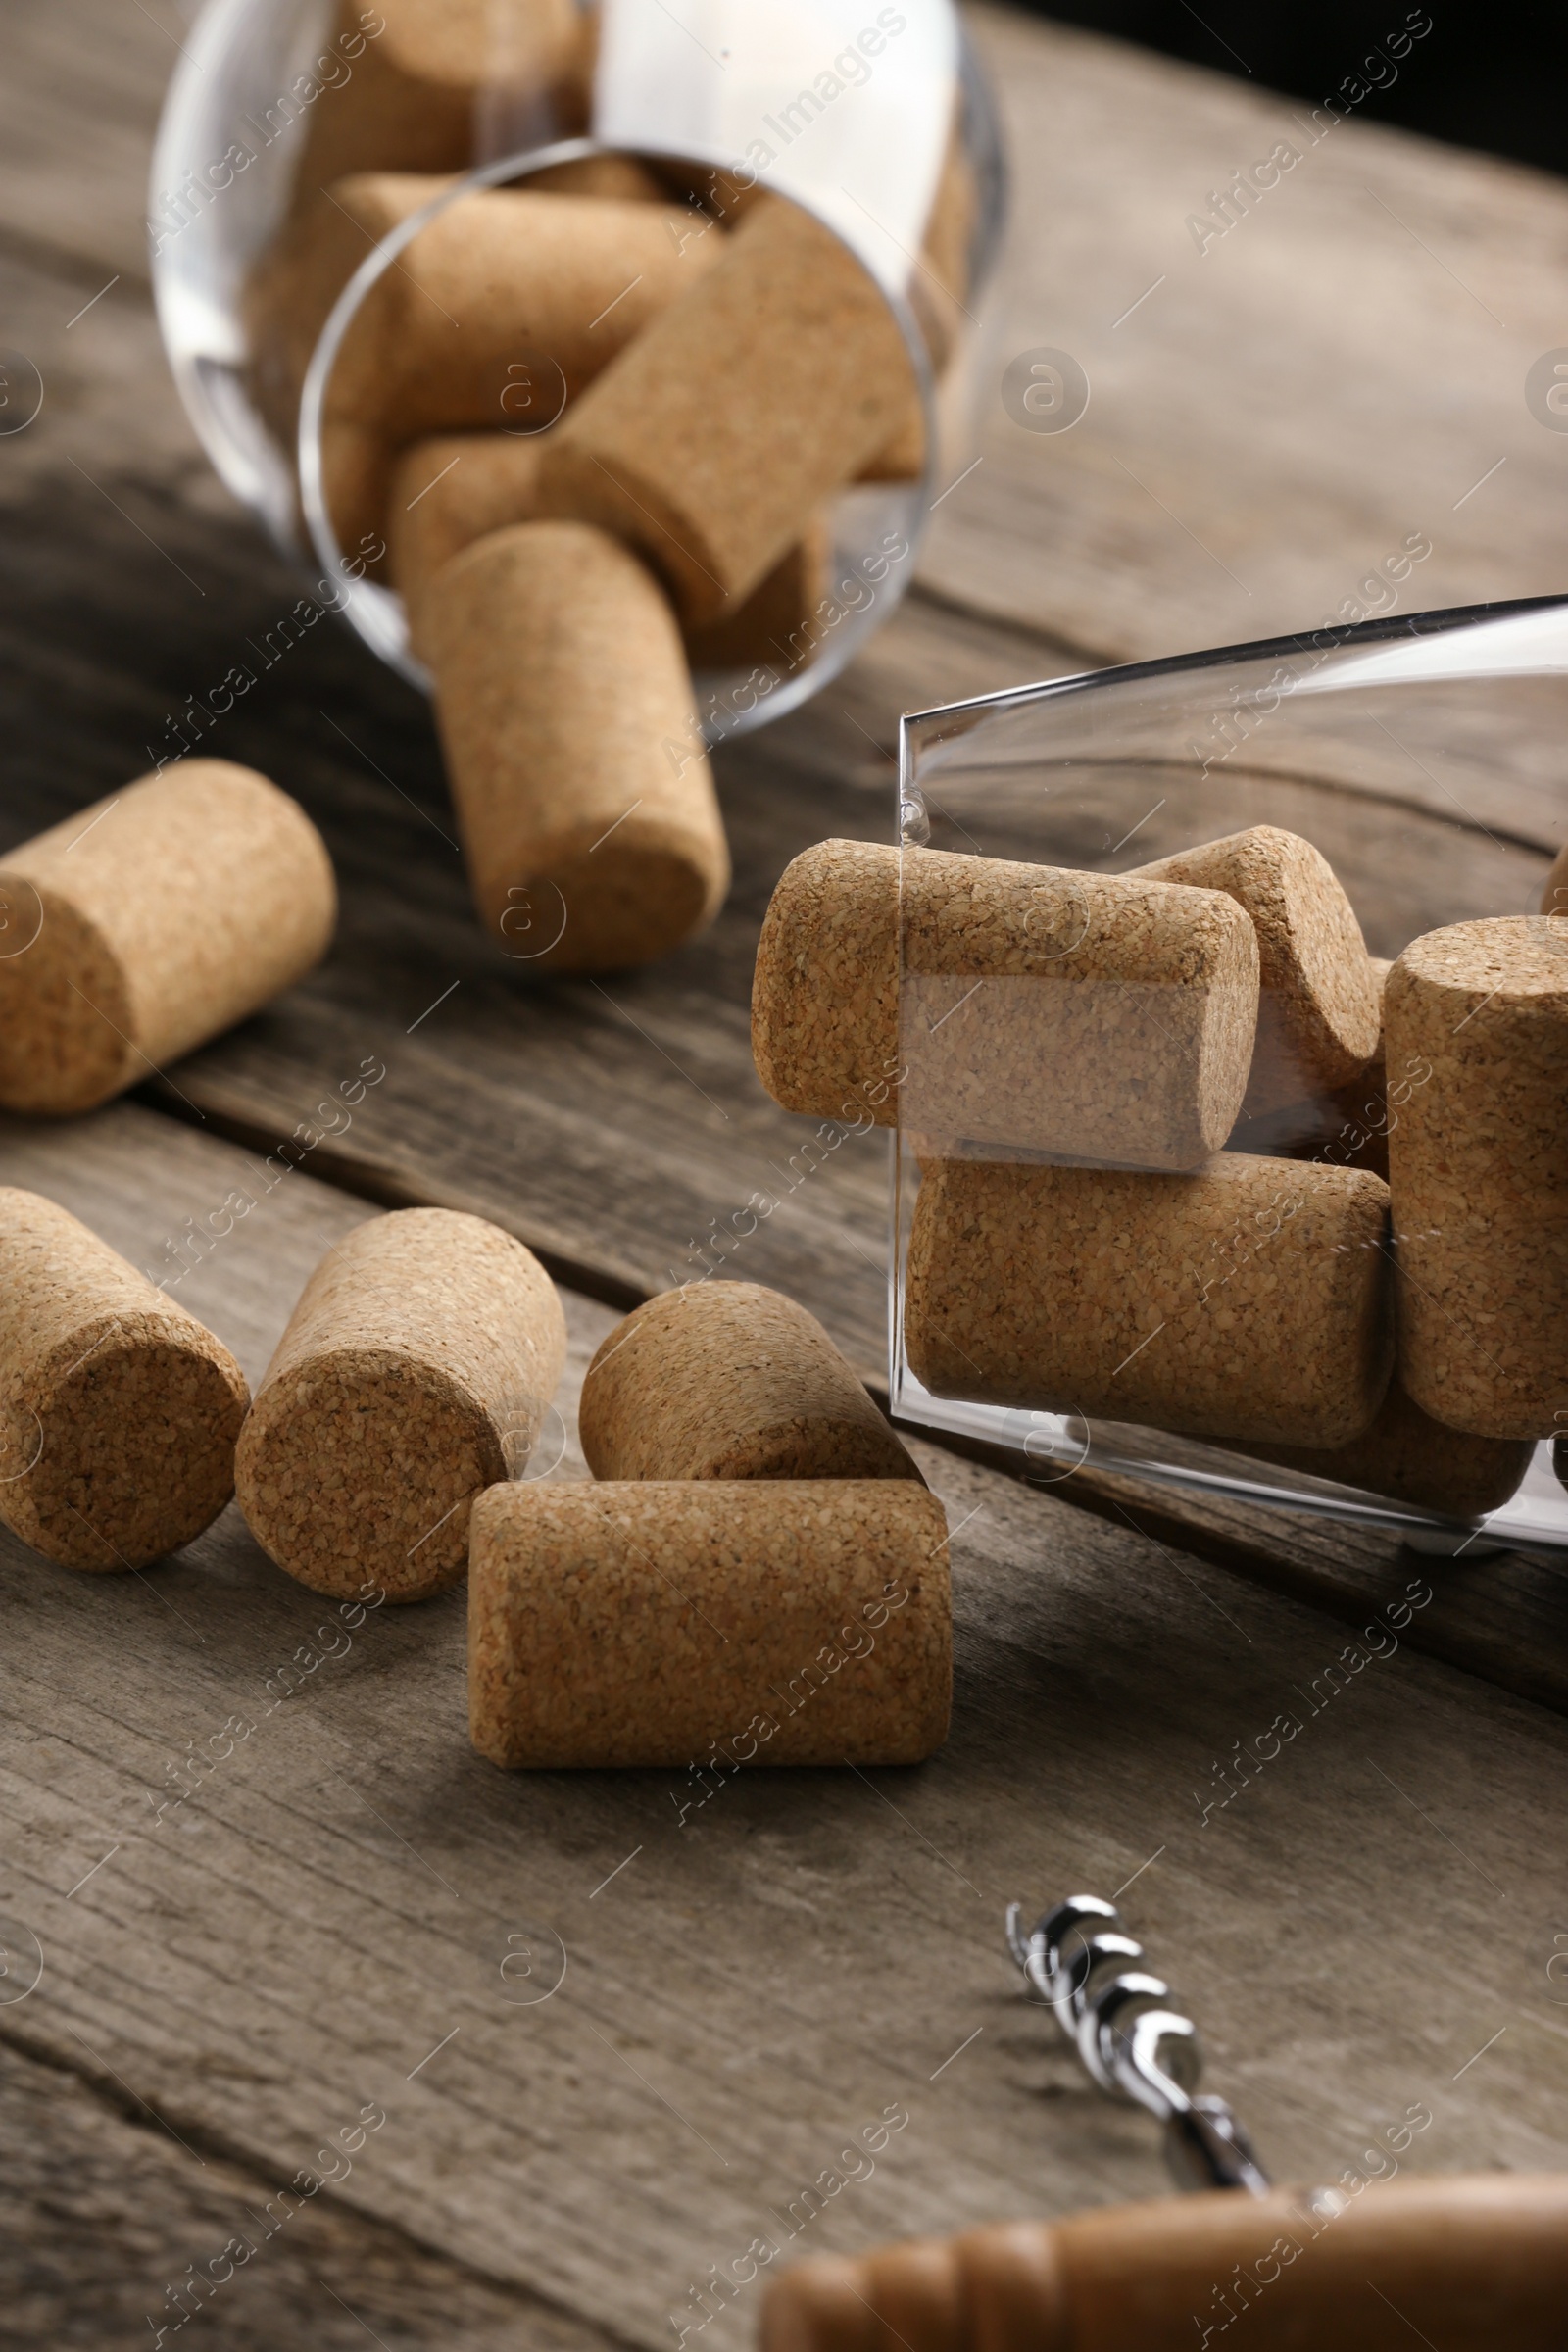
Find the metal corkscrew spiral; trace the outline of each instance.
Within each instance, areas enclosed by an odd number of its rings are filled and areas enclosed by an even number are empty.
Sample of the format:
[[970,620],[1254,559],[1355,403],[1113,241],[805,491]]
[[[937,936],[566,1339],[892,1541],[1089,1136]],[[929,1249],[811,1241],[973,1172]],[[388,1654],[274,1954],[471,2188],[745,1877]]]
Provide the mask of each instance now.
[[1162,2123],[1167,2166],[1182,2190],[1238,2189],[1262,2197],[1270,2188],[1246,2129],[1223,2098],[1197,2092],[1203,2057],[1194,2022],[1176,2008],[1169,1984],[1144,1967],[1144,1948],[1126,1933],[1115,1905],[1088,1894],[1071,1896],[1045,1912],[1026,1936],[1018,1903],[1007,1906],[1006,1936],[1013,1957],[1033,1990],[1052,2008],[1058,2026],[1101,2091],[1141,2105]]

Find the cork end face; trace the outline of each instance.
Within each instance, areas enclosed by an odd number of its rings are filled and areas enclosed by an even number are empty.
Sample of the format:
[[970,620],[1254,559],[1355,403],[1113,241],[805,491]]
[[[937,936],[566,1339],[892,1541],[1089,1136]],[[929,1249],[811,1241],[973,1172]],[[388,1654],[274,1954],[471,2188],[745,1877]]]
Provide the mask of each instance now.
[[310,1358],[265,1387],[241,1434],[235,1467],[236,1493],[250,1530],[279,1568],[314,1590],[339,1598],[361,1594],[369,1584],[399,1603],[431,1597],[461,1579],[466,1566],[469,1512],[474,1496],[509,1474],[501,1440],[475,1399],[457,1380],[395,1351],[346,1348]]
[[801,854],[786,868],[772,894],[759,942],[752,994],[752,1049],[758,1074],[770,1096],[786,1109],[818,1117],[871,1117],[875,1124],[893,1127],[898,1117],[899,854],[892,846],[829,839]]
[[47,884],[39,886],[16,869],[0,874],[0,1107],[26,1115],[65,1116],[97,1106],[146,1073],[147,1065],[133,1045],[134,1021],[124,973],[116,954],[94,924]]
[[1403,1004],[1412,989],[1448,992],[1494,1001],[1499,998],[1568,1018],[1568,922],[1552,918],[1516,916],[1488,918],[1456,924],[1421,936],[1406,949],[1392,969],[1388,982],[1390,1004]]
[[4,1405],[0,1508],[17,1533],[47,1556],[73,1568],[110,1572],[143,1567],[193,1541],[220,1513],[233,1494],[235,1446],[250,1397],[242,1374],[226,1350],[200,1327],[172,1328],[169,1317],[127,1314],[75,1334],[37,1382],[32,1397],[7,1396]]

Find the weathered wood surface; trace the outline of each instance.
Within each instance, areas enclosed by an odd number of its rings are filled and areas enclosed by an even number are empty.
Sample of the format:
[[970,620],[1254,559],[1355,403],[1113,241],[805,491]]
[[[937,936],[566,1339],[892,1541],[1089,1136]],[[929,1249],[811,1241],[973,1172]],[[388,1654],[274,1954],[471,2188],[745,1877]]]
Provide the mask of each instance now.
[[[1538,358],[1562,347],[1561,257],[1568,230],[1568,186],[1554,178],[1350,118],[1312,139],[1310,109],[1123,45],[986,7],[973,15],[1011,137],[1015,225],[992,340],[996,362],[981,400],[984,463],[941,508],[924,576],[972,609],[1035,622],[1109,659],[1160,655],[1319,626],[1412,530],[1428,533],[1435,549],[1401,596],[1406,611],[1562,590],[1562,549],[1545,522],[1568,480],[1568,441],[1526,409],[1525,374]],[[1043,346],[1067,350],[1084,367],[1093,389],[1083,420],[1059,435],[1024,431],[1004,411],[996,385],[1011,357]],[[1209,196],[1285,141],[1302,157],[1224,233],[1200,248],[1187,220],[1210,212]]]
[[[336,1611],[270,1567],[232,1512],[187,1553],[139,1579],[76,1576],[0,1542],[12,1689],[0,1767],[8,1833],[0,1883],[8,1949],[42,1948],[37,1989],[0,2006],[0,2100],[24,2136],[7,2184],[21,2238],[42,2242],[27,2283],[30,2338],[131,2346],[169,2316],[167,2289],[236,2237],[254,2250],[206,2309],[213,2341],[244,2346],[273,2325],[334,2347],[331,2290],[390,2347],[502,2341],[574,2352],[591,2328],[655,2346],[706,2273],[761,2240],[785,2253],[1159,2190],[1162,2174],[1143,2119],[1096,2097],[1020,1997],[1000,1938],[1002,1907],[1085,1885],[1114,1891],[1200,2022],[1212,2061],[1282,2178],[1336,2178],[1413,2105],[1431,2110],[1408,2166],[1560,2164],[1568,2019],[1549,1969],[1564,1923],[1558,1858],[1567,1826],[1560,1724],[1375,1632],[1356,1643],[1320,1614],[933,1448],[922,1449],[952,1525],[959,1660],[954,1737],[933,1764],[911,1773],[502,1775],[466,1741],[462,1594],[342,1628]],[[4,1126],[0,1177],[48,1189],[146,1265],[182,1219],[255,1175],[235,1150],[124,1106],[65,1131]],[[283,1181],[178,1291],[256,1368],[317,1252],[366,1212],[298,1173]],[[386,2112],[344,2178],[282,2224],[277,2195],[368,2103]],[[530,2006],[506,1999],[507,1936],[530,1934],[541,1967],[553,1933],[567,1954],[558,1990]],[[608,1310],[568,1298],[574,1360],[557,1402],[569,1427],[574,1382]],[[890,2107],[909,2118],[868,2172],[840,2153]],[[739,2347],[756,2325],[755,2286],[710,2322],[707,2340]],[[61,2241],[79,2217],[100,2234],[85,2272],[68,2273]],[[1425,1590],[1405,1563],[1368,1602],[1388,1604]],[[1254,1748],[1281,1714],[1300,1726],[1261,1767]],[[809,2184],[860,2171],[810,2219]],[[44,2096],[44,2067],[90,2087]]]
[[[930,1446],[920,1454],[954,1524],[960,1666],[954,1740],[919,1774],[746,1776],[680,1820],[676,1775],[501,1777],[466,1745],[460,1598],[371,1618],[279,1704],[277,1676],[326,1618],[226,1517],[199,1546],[144,1579],[84,1580],[0,1544],[11,1622],[0,1911],[40,1939],[43,1981],[0,2009],[9,2218],[30,2267],[0,2257],[0,2337],[115,2347],[152,2340],[171,2284],[240,2231],[259,2246],[203,2321],[213,2341],[548,2346],[660,2342],[709,2266],[786,2239],[790,2205],[892,2101],[911,2120],[794,2250],[1156,2190],[1162,2178],[1144,2124],[1093,2097],[1019,2000],[1000,1944],[1000,1908],[1087,1885],[1116,1890],[1201,2023],[1214,2064],[1283,2177],[1335,2176],[1414,2101],[1434,2114],[1407,2161],[1431,2167],[1563,2162],[1562,1728],[1541,1709],[1416,1652],[1419,1642],[1561,1705],[1559,1587],[1524,1562],[1428,1569],[1378,1540],[1099,1488],[1101,1518]],[[271,771],[325,824],[344,879],[344,948],[318,981],[169,1079],[183,1119],[273,1143],[369,1052],[388,1063],[348,1137],[306,1160],[366,1200],[294,1174],[176,1289],[258,1373],[310,1263],[378,1199],[453,1199],[502,1218],[613,1302],[690,1270],[689,1245],[788,1167],[805,1130],[767,1105],[748,1068],[744,1007],[755,926],[783,858],[827,831],[886,834],[897,711],[1094,661],[1314,622],[1410,527],[1432,531],[1422,603],[1555,586],[1554,437],[1523,412],[1523,367],[1553,340],[1562,191],[1533,176],[1346,124],[1242,227],[1093,343],[1114,271],[1139,294],[1193,201],[1253,152],[1267,101],[1105,44],[987,10],[975,20],[1013,120],[1021,234],[998,351],[1065,343],[1096,378],[1090,416],[1067,437],[1025,436],[993,409],[981,467],[942,506],[917,599],[821,702],[721,762],[740,880],[730,912],[688,956],[632,982],[528,987],[472,931],[426,713],[358,648],[323,625],[272,665],[210,748]],[[235,518],[177,416],[146,303],[139,226],[146,146],[176,18],[95,0],[6,6],[0,130],[0,295],[47,395],[36,425],[0,441],[7,793],[0,846],[138,771],[175,714],[291,609],[301,585]],[[149,1266],[245,1176],[234,1147],[131,1106],[66,1130],[4,1129],[0,1177],[52,1192]],[[733,1268],[798,1290],[872,1371],[882,1333],[883,1147],[853,1138],[790,1193]],[[1302,784],[1318,825],[1390,826],[1403,875],[1369,926],[1423,928],[1453,884],[1418,820],[1331,808]],[[1519,895],[1550,838],[1530,761],[1499,760],[1510,838],[1473,848],[1464,887]],[[265,2239],[255,2216],[368,2099],[388,2114],[343,2180]],[[506,1936],[542,1926],[569,1952],[561,1991],[533,2008],[501,1997]],[[1328,1664],[1415,1577],[1434,1591],[1388,1654],[1325,1696]],[[1351,164],[1510,322],[1508,343],[1465,298],[1348,184]],[[1226,1803],[1215,1769],[1293,1708],[1303,1730]],[[1254,592],[1245,598],[1121,468],[1140,476]],[[191,1799],[155,1817],[192,1744],[214,1759]],[[577,1373],[611,1309],[568,1299]],[[756,2324],[755,2286],[704,2333],[739,2346]],[[218,1757],[230,1716],[256,1728]]]

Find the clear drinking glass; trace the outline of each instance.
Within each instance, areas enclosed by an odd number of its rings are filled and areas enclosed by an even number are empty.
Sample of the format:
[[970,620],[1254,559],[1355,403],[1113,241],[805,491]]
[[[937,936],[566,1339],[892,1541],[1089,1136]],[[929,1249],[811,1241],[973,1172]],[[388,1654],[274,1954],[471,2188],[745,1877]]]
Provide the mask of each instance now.
[[[915,850],[1011,859],[1085,874],[1123,874],[1179,851],[1264,824],[1304,836],[1326,857],[1351,900],[1371,954],[1394,959],[1418,935],[1482,916],[1527,916],[1568,960],[1568,922],[1537,913],[1550,861],[1568,834],[1568,597],[1398,617],[1033,684],[904,719],[899,812],[902,875]],[[1084,1414],[1065,1394],[998,1404],[992,1375],[947,1354],[935,1395],[910,1362],[910,1261],[924,1163],[951,1159],[1108,1169],[1150,1164],[1134,1118],[1073,1154],[1048,1143],[1054,1105],[1089,1100],[1117,1048],[1117,1026],[1150,1010],[1102,999],[1101,1037],[1043,1068],[1029,1044],[1042,1033],[1025,994],[1068,976],[1089,917],[1074,922],[1071,887],[1045,893],[1027,979],[975,981],[960,947],[911,950],[908,920],[901,920],[899,1057],[903,1070],[892,1202],[890,1381],[895,1411],[913,1423],[984,1439],[1023,1453],[1039,1481],[1064,1479],[1086,1461],[1147,1482],[1392,1529],[1432,1551],[1568,1547],[1568,1501],[1548,1441],[1503,1449],[1488,1506],[1459,1512],[1422,1495],[1422,1476],[1352,1485],[1321,1451],[1269,1460],[1247,1446]],[[1334,1165],[1386,1168],[1386,1143],[1421,1077],[1390,1067],[1384,1083],[1308,1100],[1232,1133],[1227,1150]],[[1274,1338],[1279,1348],[1310,1351],[1315,1338],[1283,1315]],[[1246,1256],[1269,1238],[1250,1230],[1226,1247]],[[1007,1282],[1028,1287],[1030,1266],[1013,1264]],[[1205,1275],[1222,1283],[1234,1252]]]
[[[747,671],[698,674],[699,703],[710,740],[766,722],[822,686],[892,610],[907,583],[933,496],[968,460],[974,395],[988,352],[983,299],[1004,221],[1004,178],[995,108],[951,0],[908,0],[880,10],[865,0],[686,0],[678,13],[654,0],[490,0],[442,8],[433,0],[209,0],[186,39],[160,128],[150,195],[154,285],[166,346],[181,398],[219,473],[287,554],[316,561],[353,624],[381,657],[421,685],[398,596],[366,580],[345,590],[320,494],[318,416],[303,387],[322,385],[355,308],[421,222],[468,189],[510,185],[609,152],[644,159],[697,220],[725,211],[714,188],[760,184],[812,210],[863,261],[897,317],[929,402],[923,470],[846,491],[829,515],[836,618],[810,661],[779,663],[760,692]],[[280,331],[268,278],[279,253],[307,251],[335,178],[369,170],[430,174],[430,202],[367,255],[350,286],[320,282]],[[909,549],[867,593],[865,554],[892,541]],[[516,409],[496,416],[496,430],[517,430]]]

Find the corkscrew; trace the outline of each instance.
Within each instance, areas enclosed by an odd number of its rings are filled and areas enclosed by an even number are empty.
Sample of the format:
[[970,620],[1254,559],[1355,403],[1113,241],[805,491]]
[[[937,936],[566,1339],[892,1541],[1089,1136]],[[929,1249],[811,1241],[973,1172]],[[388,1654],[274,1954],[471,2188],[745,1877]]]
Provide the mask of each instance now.
[[1166,2165],[1183,2190],[1237,2189],[1261,2197],[1270,2189],[1247,2131],[1224,2098],[1197,2091],[1203,2059],[1195,2023],[1178,2009],[1169,1984],[1146,1967],[1144,1948],[1127,1934],[1114,1904],[1083,1893],[1054,1904],[1025,1935],[1020,1904],[1008,1905],[1005,1930],[1012,1956],[1099,2088],[1105,2094],[1142,2105],[1163,2125]]

